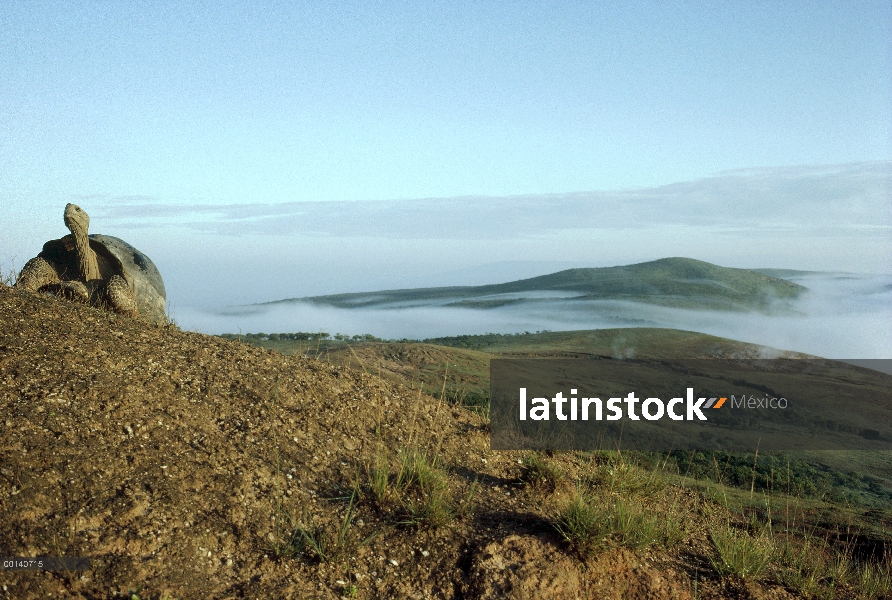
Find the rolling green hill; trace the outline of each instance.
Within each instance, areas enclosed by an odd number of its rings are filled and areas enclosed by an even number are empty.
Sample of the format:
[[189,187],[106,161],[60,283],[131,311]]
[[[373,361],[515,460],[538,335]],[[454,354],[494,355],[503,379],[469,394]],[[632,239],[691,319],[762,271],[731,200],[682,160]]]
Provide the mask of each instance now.
[[726,310],[773,310],[779,301],[793,300],[807,288],[786,280],[746,269],[728,268],[689,258],[666,258],[654,261],[624,266],[571,269],[547,275],[505,283],[477,286],[424,288],[330,295],[278,301],[283,302],[304,301],[344,308],[396,308],[414,306],[441,305],[485,309],[524,302],[549,302],[597,300],[625,300],[688,308],[700,308]]

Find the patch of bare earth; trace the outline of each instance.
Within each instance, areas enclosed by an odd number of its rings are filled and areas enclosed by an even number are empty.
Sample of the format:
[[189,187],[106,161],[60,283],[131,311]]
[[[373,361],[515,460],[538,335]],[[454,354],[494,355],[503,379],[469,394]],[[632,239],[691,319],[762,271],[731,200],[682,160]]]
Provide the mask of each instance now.
[[[567,486],[545,489],[525,483],[520,453],[490,451],[487,427],[476,414],[363,372],[168,327],[151,326],[66,301],[0,286],[0,552],[7,556],[85,556],[93,561],[89,571],[0,571],[1,597],[143,598],[529,598],[691,598],[695,588],[701,597],[782,597],[782,589],[722,582],[708,567],[705,533],[694,529],[679,550],[611,551],[583,560],[566,546],[550,522],[556,507],[568,496]],[[395,469],[402,449],[419,448],[440,459],[448,507],[442,520],[419,516],[418,491],[375,498],[372,488],[373,466],[382,459]],[[574,456],[557,457],[568,472],[577,467]]]

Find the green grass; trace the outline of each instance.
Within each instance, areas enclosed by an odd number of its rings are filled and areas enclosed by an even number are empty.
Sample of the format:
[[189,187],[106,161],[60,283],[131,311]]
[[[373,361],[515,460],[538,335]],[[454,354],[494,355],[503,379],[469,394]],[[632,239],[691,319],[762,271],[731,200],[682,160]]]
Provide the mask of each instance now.
[[529,484],[535,487],[549,486],[552,490],[562,482],[566,480],[566,476],[560,466],[546,457],[540,452],[535,451],[527,454],[522,461],[525,468],[523,479]]
[[887,559],[884,564],[870,564],[862,565],[858,570],[854,578],[858,598],[865,600],[877,598],[888,598],[892,597],[892,560]]
[[[554,518],[553,525],[566,542],[584,559],[614,547],[637,549],[654,546],[666,549],[674,547],[684,539],[688,531],[684,513],[692,508],[679,506],[677,500],[668,503],[655,499],[667,486],[658,471],[645,469],[626,461],[623,455],[617,452],[590,453],[586,463],[582,463],[581,476],[577,479],[574,492]],[[551,475],[555,468],[534,452],[527,460],[529,473],[537,476],[541,473]],[[585,454],[576,455],[584,460]]]
[[[552,517],[554,524],[573,550],[586,556],[614,547],[671,546],[685,535],[681,506],[650,512],[668,483],[695,490],[723,507],[732,520],[766,524],[749,527],[756,535],[735,527],[715,528],[711,536],[716,571],[725,577],[762,578],[778,582],[808,598],[863,598],[888,596],[890,564],[862,559],[860,552],[833,540],[853,534],[875,541],[892,539],[887,523],[892,513],[892,454],[876,452],[806,452],[778,455],[719,452],[673,453],[593,453],[587,465],[581,463],[578,494]],[[758,351],[756,346],[690,332],[661,329],[622,329],[589,331],[527,333],[516,335],[457,336],[416,343],[277,340],[257,343],[263,345],[311,344],[331,362],[361,361],[368,372],[382,372],[388,361],[401,367],[391,374],[435,397],[461,404],[481,404],[488,399],[490,357],[626,355],[632,350],[635,357],[699,357]],[[364,472],[363,497],[380,507],[393,524],[441,526],[463,515],[463,502],[431,473],[446,472],[435,456],[411,450],[371,464]],[[550,482],[570,477],[561,473],[562,460],[538,452],[524,456],[524,480],[541,494],[549,493]],[[653,522],[653,514],[661,515],[661,522]]]
[[832,599],[837,598],[879,599],[889,598],[892,593],[892,558],[883,561],[859,560],[852,555],[849,547],[837,547],[825,540],[807,532],[775,532],[767,525],[757,529],[755,534],[726,523],[709,532],[716,552],[709,558],[717,573],[723,577],[733,576],[743,579],[771,579],[808,598]]
[[632,497],[651,497],[666,487],[667,483],[657,469],[646,469],[628,460],[621,454],[615,451],[602,451],[593,453],[589,472],[585,480],[590,485],[597,485],[605,488],[608,493],[617,494]]
[[[892,453],[886,452],[836,451],[760,454],[720,451],[696,452],[685,451],[655,456],[658,460],[666,462],[668,470],[704,482],[708,481],[736,488],[800,498],[811,498],[832,503],[885,510],[892,506]],[[653,463],[653,459],[644,458],[645,462]]]
[[[879,561],[855,557],[855,547],[836,541],[840,533],[853,533],[862,529],[837,525],[836,533],[823,528],[820,537],[816,532],[815,520],[825,520],[829,513],[813,511],[821,503],[765,490],[758,493],[718,485],[701,491],[709,499],[701,506],[679,506],[679,500],[666,501],[668,480],[677,480],[677,476],[665,471],[668,459],[656,460],[649,456],[603,451],[589,454],[588,463],[580,464],[580,475],[575,492],[554,517],[554,526],[573,551],[584,559],[615,548],[640,549],[650,547],[671,548],[686,539],[691,521],[706,517],[707,523],[720,513],[724,515],[720,525],[708,528],[712,551],[707,558],[717,575],[723,578],[770,581],[781,584],[806,598],[887,598],[892,591],[892,557]],[[531,453],[524,461],[527,465],[527,480],[531,483],[550,468],[542,453]],[[742,517],[748,523],[742,527],[731,523]],[[751,480],[754,467],[750,460]],[[691,480],[675,482],[687,485]]]
[[757,579],[763,575],[770,565],[775,553],[775,546],[771,537],[765,534],[754,536],[745,531],[740,530],[726,523],[710,531],[710,536],[715,548],[715,554],[709,558],[713,567],[722,577],[733,575],[742,579]]
[[457,518],[467,516],[473,508],[475,497],[479,488],[476,480],[469,484],[464,494],[457,498],[450,486],[449,476],[437,452],[416,447],[398,450],[393,461],[382,448],[370,464],[364,467],[354,486],[357,496],[371,502],[380,513],[397,525],[422,525],[435,528],[447,525]]
[[575,492],[553,521],[555,528],[563,538],[583,559],[612,548],[623,548],[638,549],[651,546],[668,548],[679,542],[684,536],[684,525],[677,515],[655,512],[633,499],[594,493],[584,486],[578,486]]
[[376,455],[373,465],[368,469],[369,481],[369,488],[373,497],[379,506],[388,500],[394,489],[398,490],[403,487],[403,482],[398,478],[392,485],[389,465],[385,454],[380,452]]
[[672,329],[642,327],[551,332],[543,331],[534,333],[465,335],[425,339],[424,343],[478,351],[501,356],[587,356],[594,355],[611,357],[617,355],[645,358],[695,358],[712,355],[717,351],[741,351],[758,349],[757,345],[695,332]]
[[408,516],[401,524],[423,524],[433,527],[439,527],[447,524],[455,518],[456,510],[448,488],[448,476],[441,467],[439,457],[435,454],[416,448],[411,448],[400,453],[399,477],[404,481],[403,492],[401,500]]
[[[440,397],[445,379],[445,400],[470,408],[488,420],[490,386],[489,375],[490,359],[496,357],[544,357],[633,356],[641,358],[686,357],[690,358],[714,356],[730,353],[749,353],[756,357],[760,348],[754,345],[698,333],[667,329],[647,328],[525,333],[514,335],[491,334],[430,339],[423,342],[351,342],[340,340],[304,339],[312,334],[245,334],[240,338],[254,345],[286,354],[305,355],[329,362],[358,368],[409,384],[435,397]],[[388,365],[400,364],[400,369],[388,370]],[[230,339],[240,337],[229,334]]]
[[[843,540],[862,535],[869,539],[890,541],[887,528],[875,528],[864,517],[864,511],[845,505],[793,495],[776,490],[750,491],[722,485],[705,485],[702,481],[686,479],[682,484],[696,489],[731,514],[748,521],[747,527],[736,527],[727,522],[709,531],[715,553],[709,558],[718,574],[724,577],[732,576],[744,579],[766,579],[778,582],[808,598],[886,598],[892,591],[892,561],[887,557],[883,562],[857,556],[858,548]],[[751,482],[756,470],[751,461]]]
[[348,504],[341,518],[333,522],[318,522],[309,512],[305,512],[303,519],[299,520],[293,518],[289,513],[282,511],[277,517],[285,515],[291,523],[290,531],[281,538],[277,532],[273,546],[270,548],[275,558],[295,558],[302,556],[321,563],[341,561],[353,554],[360,547],[365,545],[377,536],[378,532],[361,539],[354,529],[355,503],[356,493],[350,495]]
[[434,487],[419,492],[416,496],[407,496],[404,500],[404,506],[409,517],[400,523],[404,524],[422,524],[437,528],[452,522],[456,515],[455,507],[447,489],[443,487]]
[[[425,343],[360,343],[349,346],[343,342],[319,342],[327,360],[341,364],[355,364],[358,354],[368,369],[409,383],[436,397],[440,396],[446,375],[445,399],[478,411],[486,418],[489,400],[489,361],[492,357],[555,356],[565,357],[632,353],[639,358],[668,357],[696,357],[758,351],[757,346],[696,333],[675,330],[643,328],[583,331],[525,333],[517,335],[493,334],[432,339]],[[885,453],[854,452],[792,453],[785,455],[761,455],[754,461],[753,455],[722,452],[702,452],[692,455],[675,451],[669,458],[667,469],[681,476],[743,489],[783,494],[826,502],[887,511],[892,504],[892,455]],[[270,341],[257,344],[288,353],[298,350],[299,341]],[[375,365],[388,362],[399,362],[402,370],[389,372]],[[661,455],[647,460],[664,460]]]
[[780,535],[775,540],[777,551],[775,570],[777,580],[791,588],[809,597],[831,597],[838,588],[851,582],[855,572],[855,566],[847,554],[835,552],[823,540],[811,535],[800,536],[790,535]]

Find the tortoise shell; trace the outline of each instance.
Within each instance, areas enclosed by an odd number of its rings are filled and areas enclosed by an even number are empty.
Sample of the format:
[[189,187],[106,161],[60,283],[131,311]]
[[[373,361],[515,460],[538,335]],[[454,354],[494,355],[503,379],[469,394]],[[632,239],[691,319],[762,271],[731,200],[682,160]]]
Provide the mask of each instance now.
[[[109,263],[112,273],[121,275],[133,289],[137,303],[137,314],[139,318],[158,323],[166,323],[166,290],[160,273],[150,258],[126,242],[116,237],[98,234],[89,235],[91,248]],[[108,279],[104,272],[103,279]]]

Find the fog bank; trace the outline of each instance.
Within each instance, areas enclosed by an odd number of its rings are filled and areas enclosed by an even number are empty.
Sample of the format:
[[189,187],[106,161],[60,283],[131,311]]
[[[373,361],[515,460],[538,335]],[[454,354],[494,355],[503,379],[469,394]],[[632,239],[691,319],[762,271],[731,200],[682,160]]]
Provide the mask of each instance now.
[[354,334],[368,333],[387,339],[419,339],[466,334],[531,332],[545,329],[553,331],[629,327],[662,327],[695,331],[732,339],[832,358],[892,358],[892,275],[873,276],[824,273],[790,279],[809,288],[809,292],[794,304],[794,314],[766,315],[761,313],[691,310],[658,306],[644,303],[603,300],[591,301],[540,298],[536,300],[489,309],[473,309],[435,305],[407,308],[341,309],[301,302],[219,309],[181,309],[173,315],[181,327],[206,333],[291,332],[297,331]]

